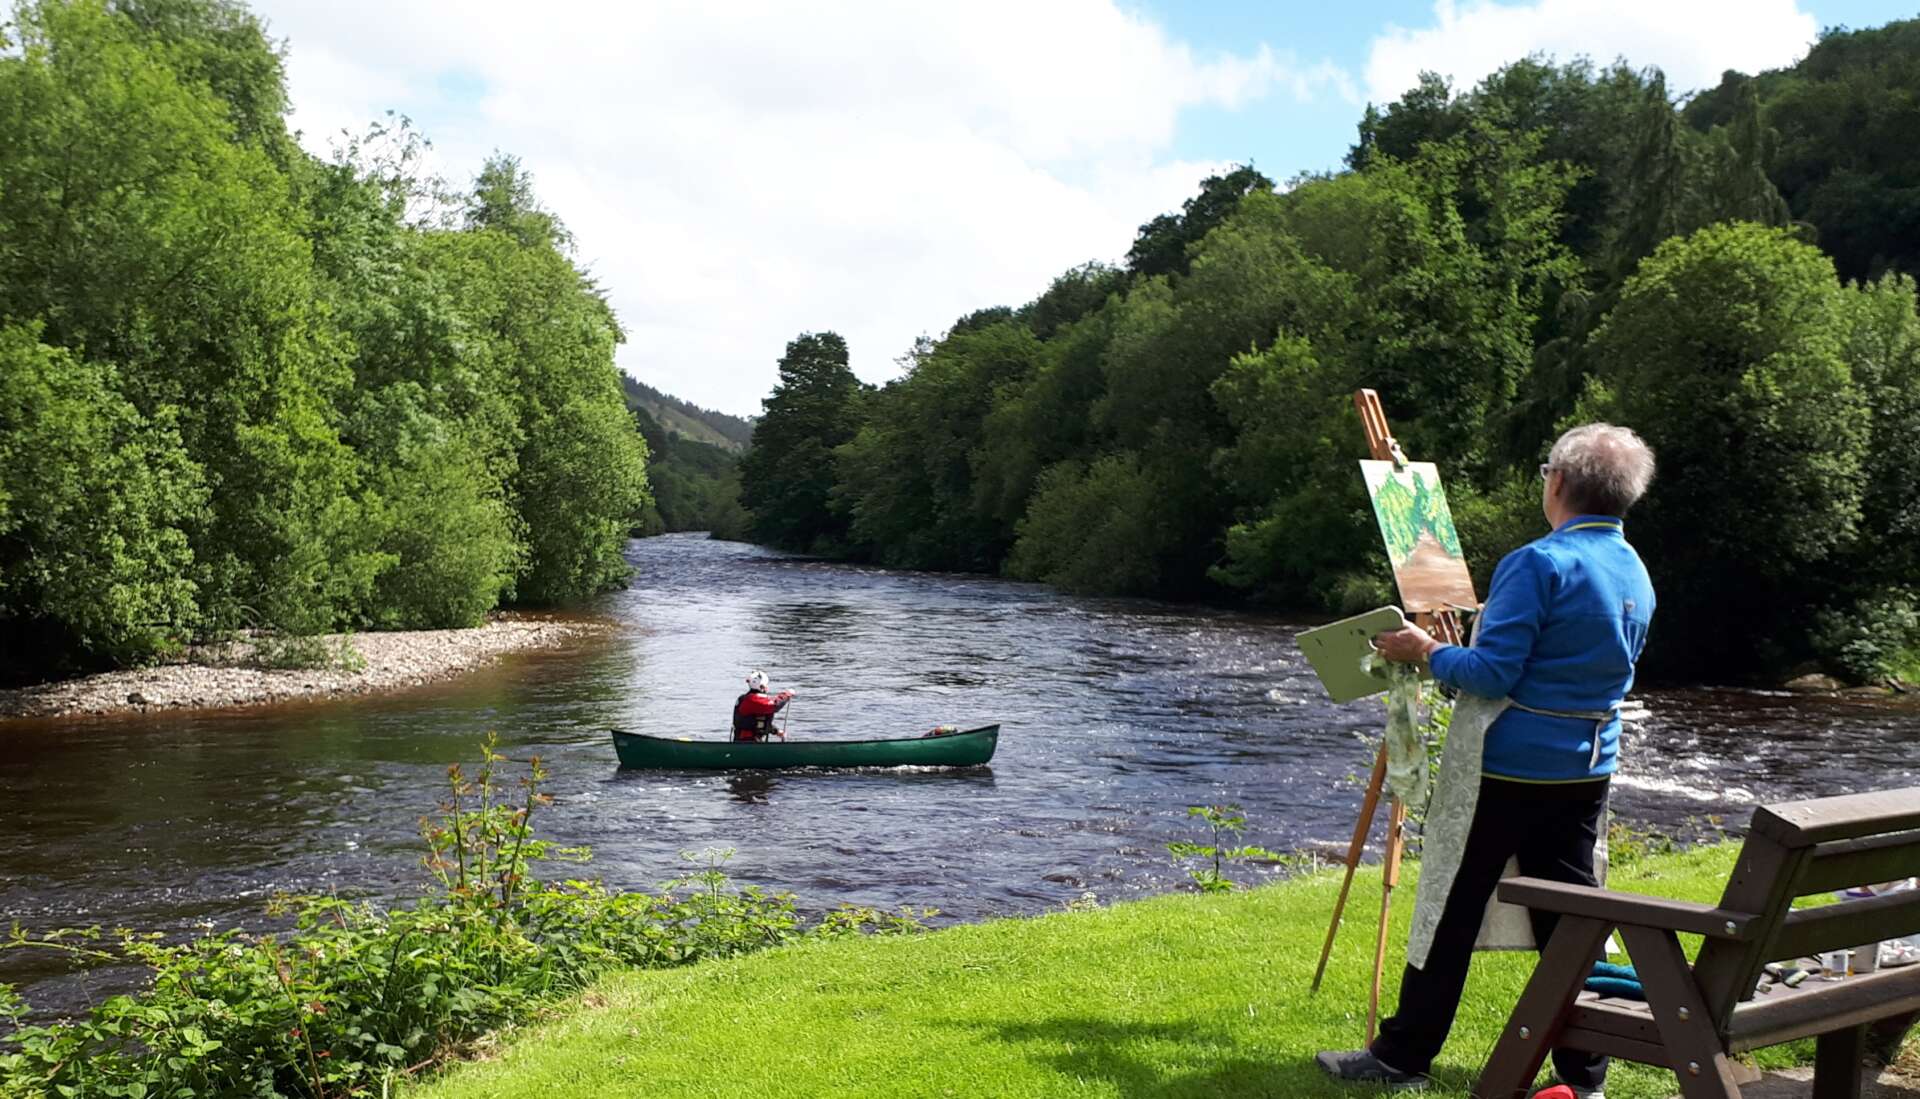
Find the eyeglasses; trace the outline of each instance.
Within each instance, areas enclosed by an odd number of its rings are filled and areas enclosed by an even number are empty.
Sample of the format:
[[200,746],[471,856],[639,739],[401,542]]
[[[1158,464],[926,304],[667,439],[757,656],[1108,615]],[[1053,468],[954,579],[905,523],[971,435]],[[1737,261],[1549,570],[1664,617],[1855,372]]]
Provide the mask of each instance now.
[[1549,463],[1542,463],[1538,468],[1540,478],[1544,481],[1548,479],[1549,474],[1556,468]]

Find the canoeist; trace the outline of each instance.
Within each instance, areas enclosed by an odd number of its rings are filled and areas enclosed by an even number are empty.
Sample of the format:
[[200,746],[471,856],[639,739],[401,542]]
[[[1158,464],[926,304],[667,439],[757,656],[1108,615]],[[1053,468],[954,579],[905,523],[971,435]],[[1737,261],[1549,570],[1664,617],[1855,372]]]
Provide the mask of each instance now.
[[769,680],[764,671],[755,670],[746,677],[747,692],[738,697],[733,712],[733,739],[737,741],[760,741],[777,732],[772,718],[795,697],[793,690],[784,690],[776,695],[768,695]]

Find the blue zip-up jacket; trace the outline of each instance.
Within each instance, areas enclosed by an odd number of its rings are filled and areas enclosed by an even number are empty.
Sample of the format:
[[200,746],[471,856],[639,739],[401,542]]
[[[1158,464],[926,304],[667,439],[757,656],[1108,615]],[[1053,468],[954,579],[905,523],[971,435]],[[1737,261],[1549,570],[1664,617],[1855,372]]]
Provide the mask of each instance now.
[[[1644,564],[1625,538],[1620,518],[1583,514],[1506,556],[1496,568],[1472,647],[1444,646],[1431,653],[1430,664],[1435,678],[1464,692],[1551,711],[1598,712],[1615,710],[1630,689],[1656,603]],[[1616,770],[1620,724],[1617,714],[1596,729],[1596,721],[1547,716],[1509,707],[1490,727],[1484,744],[1483,773],[1495,777],[1540,782],[1580,781],[1609,775]]]

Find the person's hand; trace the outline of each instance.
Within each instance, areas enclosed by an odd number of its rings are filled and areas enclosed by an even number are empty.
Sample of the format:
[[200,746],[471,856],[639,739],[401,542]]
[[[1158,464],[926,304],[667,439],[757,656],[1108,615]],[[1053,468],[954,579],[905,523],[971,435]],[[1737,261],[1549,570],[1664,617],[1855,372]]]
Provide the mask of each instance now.
[[792,690],[783,690],[780,694],[779,698],[790,700],[796,697],[796,693]]
[[1406,663],[1418,663],[1426,661],[1434,650],[1440,647],[1440,643],[1423,630],[1411,625],[1392,632],[1377,635],[1374,639],[1375,648],[1388,660]]

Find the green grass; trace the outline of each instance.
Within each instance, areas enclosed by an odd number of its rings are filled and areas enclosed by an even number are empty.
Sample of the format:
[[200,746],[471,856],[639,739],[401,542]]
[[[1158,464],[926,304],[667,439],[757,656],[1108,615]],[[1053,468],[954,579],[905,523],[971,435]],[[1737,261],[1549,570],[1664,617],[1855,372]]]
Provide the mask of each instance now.
[[[1340,878],[1328,873],[1231,895],[1174,895],[1096,910],[962,926],[923,935],[820,942],[679,970],[624,973],[606,979],[551,1020],[520,1032],[494,1058],[460,1067],[412,1093],[433,1099],[497,1096],[797,1097],[826,1095],[1173,1099],[1177,1097],[1327,1096],[1348,1093],[1321,1076],[1310,1060],[1317,1049],[1358,1047],[1363,1041],[1379,882],[1377,867],[1359,876],[1323,990],[1309,997],[1308,985]],[[1532,968],[1531,955],[1504,954],[1478,958],[1452,1036],[1435,1069],[1439,1094],[1465,1095]],[[1614,874],[1615,887],[1704,901],[1718,897],[1736,853],[1731,845],[1647,858]],[[1672,1074],[1622,1063],[1608,1081],[1614,1099],[1656,1099],[1678,1091]],[[1413,896],[1411,872],[1396,893],[1385,1009],[1391,1009]]]

